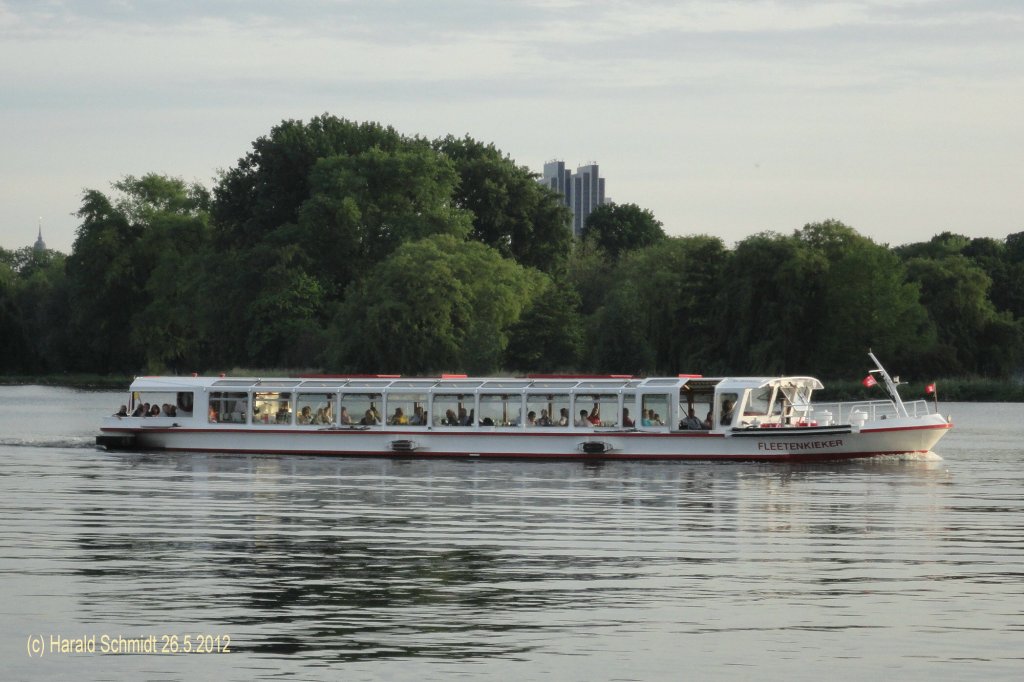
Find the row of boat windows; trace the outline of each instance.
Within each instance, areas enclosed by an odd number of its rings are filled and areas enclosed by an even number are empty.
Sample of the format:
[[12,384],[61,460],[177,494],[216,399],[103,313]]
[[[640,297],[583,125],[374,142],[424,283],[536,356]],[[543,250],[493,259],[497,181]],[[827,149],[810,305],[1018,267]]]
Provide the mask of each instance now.
[[251,423],[255,425],[365,425],[462,427],[481,426],[516,426],[539,427],[598,426],[609,427],[664,426],[670,418],[673,394],[641,394],[627,394],[611,394],[579,395],[562,394],[532,395],[386,394],[375,393],[321,394],[278,392],[255,393],[251,395],[241,392],[215,392],[210,394],[208,416],[209,423]]

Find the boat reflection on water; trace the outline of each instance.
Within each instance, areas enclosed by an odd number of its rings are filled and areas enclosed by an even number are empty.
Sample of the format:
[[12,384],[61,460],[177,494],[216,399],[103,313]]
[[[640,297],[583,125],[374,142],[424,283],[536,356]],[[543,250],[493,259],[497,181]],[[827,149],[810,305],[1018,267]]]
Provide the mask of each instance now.
[[[701,582],[713,575],[744,581],[739,564],[808,561],[810,555],[828,550],[827,539],[869,535],[873,489],[889,489],[893,477],[940,485],[946,477],[938,461],[906,461],[789,465],[702,463],[682,467],[664,462],[513,462],[409,459],[399,460],[168,453],[114,455],[131,492],[127,496],[112,486],[97,490],[95,504],[77,506],[81,577],[98,590],[82,592],[81,606],[90,619],[110,618],[110,608],[126,608],[136,622],[161,622],[170,602],[181,621],[211,619],[239,635],[238,644],[251,652],[353,661],[426,656],[450,659],[522,655],[578,622],[619,622],[625,613],[678,596],[681,590],[707,595],[711,588]],[[891,498],[876,508],[879,528],[891,523]],[[776,546],[781,536],[791,537],[786,547]],[[857,480],[856,495],[847,487]]]

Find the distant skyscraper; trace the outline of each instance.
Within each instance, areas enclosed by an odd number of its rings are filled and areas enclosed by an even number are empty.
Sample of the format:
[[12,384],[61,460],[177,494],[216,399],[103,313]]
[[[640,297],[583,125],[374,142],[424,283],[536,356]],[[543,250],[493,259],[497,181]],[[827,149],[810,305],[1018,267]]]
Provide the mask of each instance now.
[[540,183],[562,195],[564,204],[573,212],[573,230],[576,237],[580,236],[587,218],[596,207],[608,201],[605,194],[605,179],[600,177],[598,164],[591,163],[579,166],[575,174],[566,169],[563,161],[553,160],[544,164],[544,170]]

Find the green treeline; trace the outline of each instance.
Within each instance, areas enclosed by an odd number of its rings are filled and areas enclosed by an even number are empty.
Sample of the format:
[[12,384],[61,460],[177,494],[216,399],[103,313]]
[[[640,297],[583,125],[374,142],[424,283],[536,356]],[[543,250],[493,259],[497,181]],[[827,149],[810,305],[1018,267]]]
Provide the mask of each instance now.
[[652,213],[632,204],[601,206],[589,218],[583,239],[572,239],[568,213],[556,196],[494,146],[465,137],[433,140],[404,136],[390,127],[323,116],[307,121],[285,121],[254,142],[251,149],[210,188],[157,174],[122,178],[108,192],[84,191],[72,253],[0,250],[0,374],[208,372],[234,367],[288,367],[327,371],[416,374],[579,371],[642,374],[805,374],[856,377],[865,369],[867,348],[905,375],[1004,379],[1018,376],[1024,356],[1024,232],[1000,240],[943,233],[928,241],[890,249],[833,220],[803,226],[792,234],[758,233],[729,248],[714,236],[668,237]]

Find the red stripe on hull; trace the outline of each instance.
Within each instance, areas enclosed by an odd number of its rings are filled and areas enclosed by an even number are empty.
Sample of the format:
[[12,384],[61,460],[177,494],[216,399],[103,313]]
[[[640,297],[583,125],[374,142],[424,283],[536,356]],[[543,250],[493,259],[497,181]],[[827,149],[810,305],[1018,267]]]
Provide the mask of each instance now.
[[777,455],[707,454],[690,453],[684,454],[627,454],[617,453],[589,454],[541,453],[477,453],[455,452],[333,451],[321,450],[292,450],[286,451],[257,449],[189,448],[167,447],[155,449],[172,452],[195,452],[250,455],[318,456],[401,459],[485,459],[504,460],[621,461],[637,460],[646,461],[680,461],[684,460],[703,461],[764,462],[820,462],[911,454],[923,454],[928,450],[913,450],[889,452],[821,453],[781,454]]

